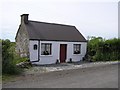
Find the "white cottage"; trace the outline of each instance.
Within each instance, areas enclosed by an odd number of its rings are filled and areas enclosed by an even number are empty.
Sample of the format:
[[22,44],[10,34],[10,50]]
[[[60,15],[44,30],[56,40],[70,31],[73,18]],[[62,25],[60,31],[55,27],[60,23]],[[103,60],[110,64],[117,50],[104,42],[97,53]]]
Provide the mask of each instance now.
[[28,20],[28,14],[24,14],[22,15],[21,16],[21,23],[18,30],[15,38],[16,42],[16,49],[18,54],[22,57],[28,57],[32,63],[37,64],[51,64],[56,63],[57,59],[61,63],[70,61],[70,59],[73,61],[78,61],[82,60],[86,53],[87,42],[86,40],[81,33],[77,30],[75,26],[59,24],[42,22],[36,21],[34,21]]

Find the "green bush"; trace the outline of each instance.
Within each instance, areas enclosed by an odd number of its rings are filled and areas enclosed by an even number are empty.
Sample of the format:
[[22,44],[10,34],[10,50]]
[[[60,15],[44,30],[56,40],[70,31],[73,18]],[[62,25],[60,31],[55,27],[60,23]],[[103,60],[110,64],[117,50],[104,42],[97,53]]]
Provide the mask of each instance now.
[[100,37],[90,37],[92,38],[88,41],[88,45],[87,49],[88,51],[87,52],[89,56],[88,60],[89,58],[92,59],[92,61],[107,61],[116,60],[120,60],[120,39],[115,39],[117,38],[106,40]]
[[16,56],[15,63],[17,64],[21,62],[27,62],[28,60],[28,58],[24,57],[20,58],[22,57]]
[[15,59],[15,55],[16,57],[15,52],[15,43],[10,42],[10,40],[6,39],[7,40],[2,40],[2,73],[5,74],[19,74],[22,70],[16,66]]

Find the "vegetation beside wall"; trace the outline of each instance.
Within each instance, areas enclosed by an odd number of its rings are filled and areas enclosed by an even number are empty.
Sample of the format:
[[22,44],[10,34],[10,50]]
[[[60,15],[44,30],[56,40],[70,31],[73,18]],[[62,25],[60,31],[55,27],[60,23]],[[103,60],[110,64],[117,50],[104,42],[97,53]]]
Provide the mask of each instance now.
[[7,40],[2,40],[2,73],[5,74],[15,74],[19,73],[19,70],[16,66],[14,61],[15,57],[14,45],[16,44],[10,42],[10,40],[6,39]]
[[19,74],[22,72],[22,69],[16,66],[16,64],[22,62],[22,61],[26,61],[26,58],[21,58],[16,54],[15,49],[15,42],[11,42],[10,40],[6,39],[7,40],[2,40],[2,74],[8,74],[12,75]]
[[114,38],[115,39],[110,39],[106,40],[101,37],[90,37],[88,41],[88,45],[87,50],[88,48],[87,53],[88,59],[91,61],[107,61],[120,60],[120,39]]

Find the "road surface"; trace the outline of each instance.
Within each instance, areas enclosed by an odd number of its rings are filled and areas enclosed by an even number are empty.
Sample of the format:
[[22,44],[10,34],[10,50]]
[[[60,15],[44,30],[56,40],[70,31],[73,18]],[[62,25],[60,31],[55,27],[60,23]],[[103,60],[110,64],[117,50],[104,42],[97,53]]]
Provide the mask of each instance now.
[[111,64],[113,65],[108,65],[95,67],[83,68],[71,70],[58,71],[45,73],[37,74],[33,74],[25,76],[23,76],[19,77],[16,81],[13,81],[6,83],[3,84],[3,88],[118,88],[118,65],[116,64]]

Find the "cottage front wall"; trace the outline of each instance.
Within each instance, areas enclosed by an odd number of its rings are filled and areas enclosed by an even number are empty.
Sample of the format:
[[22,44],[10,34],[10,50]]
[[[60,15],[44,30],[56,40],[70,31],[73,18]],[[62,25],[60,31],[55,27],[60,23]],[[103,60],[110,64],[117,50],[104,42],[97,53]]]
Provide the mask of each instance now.
[[[72,61],[78,61],[82,60],[86,53],[86,51],[87,43],[85,42],[68,42],[67,51],[67,60],[65,61],[69,61],[70,59],[71,57],[72,59]],[[74,54],[74,53],[73,49],[74,51],[73,46],[75,44],[81,44],[81,53],[79,54]]]
[[40,48],[40,59],[39,64],[50,64],[55,63],[58,58],[59,60],[59,52],[58,54],[59,50],[59,43],[58,42],[50,41],[40,41],[40,46],[42,42],[43,43],[51,43],[52,44],[51,51],[52,51],[51,55],[41,55],[41,45]]
[[[86,52],[86,48],[87,44],[86,42],[66,42],[54,41],[30,41],[30,48],[29,46],[30,50],[29,48],[30,52],[30,60],[32,61],[36,61],[34,60],[38,59],[38,51],[36,51],[32,49],[34,44],[37,44],[38,46],[38,42],[40,43],[39,48],[40,52],[39,53],[39,57],[40,61],[38,62],[32,62],[35,64],[51,64],[56,63],[57,58],[59,61],[60,59],[60,44],[67,44],[67,56],[65,57],[67,57],[66,61],[67,63],[70,59],[71,57],[72,59],[72,61],[78,61],[83,60],[81,59],[85,56]],[[51,43],[52,45],[52,49],[51,47],[52,51],[52,54],[50,55],[41,55],[41,43]],[[75,44],[81,44],[81,53],[79,54],[75,54],[77,55],[73,54],[73,45]]]

